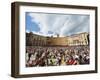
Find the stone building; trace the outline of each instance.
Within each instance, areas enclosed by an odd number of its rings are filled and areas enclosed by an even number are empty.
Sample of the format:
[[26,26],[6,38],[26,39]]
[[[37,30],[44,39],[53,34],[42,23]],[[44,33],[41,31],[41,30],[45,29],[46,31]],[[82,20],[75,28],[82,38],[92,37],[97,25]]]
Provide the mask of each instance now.
[[56,36],[58,37],[52,37],[54,36],[48,37],[42,36],[35,34],[34,35],[31,31],[30,33],[26,33],[26,46],[70,46],[83,45],[89,45],[89,34],[85,32],[83,33],[71,35],[72,36],[59,37],[59,35]]
[[71,45],[69,46],[74,45],[89,45],[89,34],[85,32],[85,33],[76,34],[71,36],[68,36],[68,45]]
[[45,46],[46,44],[46,40],[47,38],[46,37],[34,34],[31,32],[30,33],[26,33],[26,46]]

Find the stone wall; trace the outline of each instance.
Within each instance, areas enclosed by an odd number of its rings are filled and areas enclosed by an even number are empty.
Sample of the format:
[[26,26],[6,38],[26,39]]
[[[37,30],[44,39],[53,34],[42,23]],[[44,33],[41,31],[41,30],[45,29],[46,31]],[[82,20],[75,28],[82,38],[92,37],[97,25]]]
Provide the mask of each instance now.
[[82,45],[89,45],[89,34],[85,32],[86,33],[75,34],[70,36],[60,37],[59,36],[55,37],[48,37],[42,36],[35,34],[34,35],[31,31],[30,33],[26,33],[26,46],[69,46]]

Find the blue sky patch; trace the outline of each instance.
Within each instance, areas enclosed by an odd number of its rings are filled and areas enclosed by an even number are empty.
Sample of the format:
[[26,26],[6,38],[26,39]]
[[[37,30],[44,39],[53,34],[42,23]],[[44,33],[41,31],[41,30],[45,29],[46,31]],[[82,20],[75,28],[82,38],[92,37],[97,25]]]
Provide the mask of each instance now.
[[28,15],[28,13],[26,13],[26,30],[31,31],[36,31],[36,32],[40,31],[39,25],[33,21],[32,20],[31,16]]

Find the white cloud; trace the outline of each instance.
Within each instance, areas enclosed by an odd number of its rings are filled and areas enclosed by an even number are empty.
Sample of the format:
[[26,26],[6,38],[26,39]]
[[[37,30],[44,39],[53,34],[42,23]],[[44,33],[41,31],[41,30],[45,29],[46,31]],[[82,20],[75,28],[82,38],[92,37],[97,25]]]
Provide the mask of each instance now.
[[[62,36],[65,36],[78,33],[85,32],[89,32],[89,16],[83,15],[66,15],[56,14],[52,14],[38,13],[30,13],[27,15],[31,16],[33,22],[37,23],[39,25],[40,31],[37,33],[45,35],[49,35],[49,36],[58,34]],[[54,33],[52,34],[48,34],[48,31],[52,31]]]

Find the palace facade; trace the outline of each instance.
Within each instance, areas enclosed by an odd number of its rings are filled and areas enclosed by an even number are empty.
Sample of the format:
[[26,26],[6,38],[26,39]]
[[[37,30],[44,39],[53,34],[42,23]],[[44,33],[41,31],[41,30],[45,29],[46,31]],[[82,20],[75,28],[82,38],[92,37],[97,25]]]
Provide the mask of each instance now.
[[35,34],[34,35],[31,31],[30,33],[26,33],[26,46],[46,46],[47,40],[47,38],[46,37]]
[[26,46],[70,46],[83,45],[89,45],[89,34],[85,32],[83,33],[71,35],[72,36],[59,37],[59,35],[56,36],[58,37],[52,37],[54,36],[49,37],[38,35],[31,32],[30,33],[26,33]]

